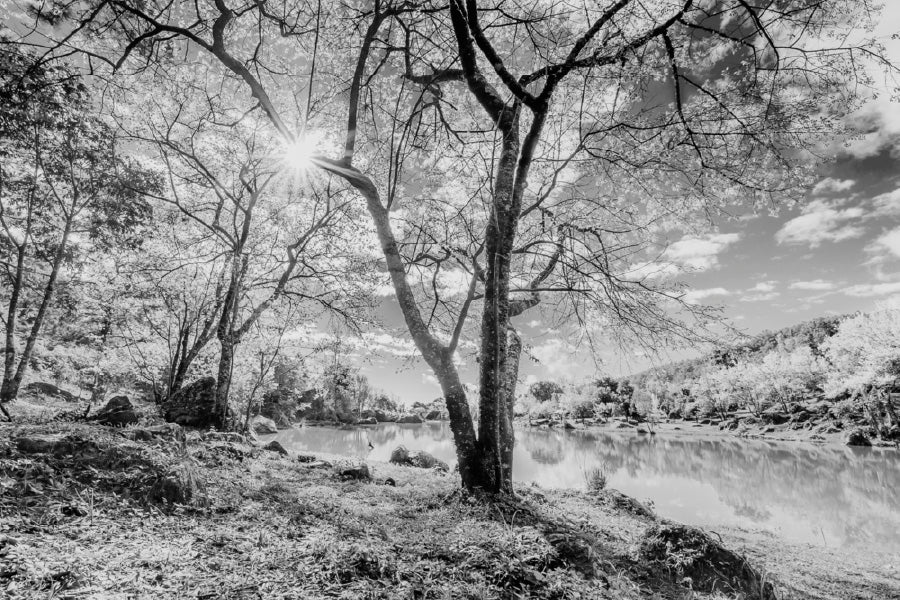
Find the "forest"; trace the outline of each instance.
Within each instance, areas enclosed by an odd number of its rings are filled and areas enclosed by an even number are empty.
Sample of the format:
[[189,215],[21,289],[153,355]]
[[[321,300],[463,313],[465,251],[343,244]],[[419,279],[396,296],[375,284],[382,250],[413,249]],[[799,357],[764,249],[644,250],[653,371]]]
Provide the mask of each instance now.
[[[692,267],[672,259],[672,240],[708,234],[738,216],[802,205],[837,145],[855,136],[850,118],[897,69],[871,31],[882,8],[870,0],[612,0],[597,2],[329,0],[7,0],[0,30],[0,295],[4,343],[0,485],[0,587],[13,597],[545,597],[777,597],[765,571],[701,530],[658,518],[648,507],[587,477],[589,497],[519,482],[514,474],[520,420],[622,419],[644,423],[673,418],[731,419],[739,408],[756,418],[822,397],[849,429],[886,442],[900,437],[890,393],[897,370],[898,311],[862,313],[735,345],[722,344],[735,330],[719,307],[697,302],[684,278]],[[715,355],[623,378],[524,384],[532,344],[525,321],[539,316],[556,325],[571,346],[586,348],[721,348]],[[387,464],[284,448],[278,430],[326,422],[342,427],[414,426],[446,421],[454,468],[420,448],[398,447]],[[440,397],[405,398],[369,383],[365,363],[385,347],[436,383]],[[893,584],[876,578],[869,589],[880,594]],[[111,567],[111,551],[128,558]]]

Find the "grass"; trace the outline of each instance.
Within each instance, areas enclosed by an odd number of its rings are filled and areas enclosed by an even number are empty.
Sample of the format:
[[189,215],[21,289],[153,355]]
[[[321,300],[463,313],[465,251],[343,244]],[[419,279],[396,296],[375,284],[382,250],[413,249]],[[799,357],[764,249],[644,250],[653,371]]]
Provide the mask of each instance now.
[[[726,596],[693,591],[673,581],[671,574],[641,557],[639,549],[646,533],[660,523],[653,514],[638,510],[612,491],[547,490],[533,485],[518,486],[518,498],[494,503],[460,493],[456,475],[372,462],[373,481],[344,480],[336,474],[342,463],[337,457],[320,454],[313,464],[244,444],[205,441],[192,432],[184,445],[168,438],[136,443],[126,438],[129,432],[84,423],[34,422],[23,424],[0,424],[0,597],[17,600],[42,598],[279,599],[511,599],[515,598],[718,599]],[[37,435],[80,441],[78,448],[93,448],[76,455],[22,454],[14,440]],[[197,502],[175,494],[152,495],[155,484],[179,469],[188,469],[177,479],[198,482]],[[856,579],[826,598],[851,598]],[[788,593],[783,598],[806,598]]]

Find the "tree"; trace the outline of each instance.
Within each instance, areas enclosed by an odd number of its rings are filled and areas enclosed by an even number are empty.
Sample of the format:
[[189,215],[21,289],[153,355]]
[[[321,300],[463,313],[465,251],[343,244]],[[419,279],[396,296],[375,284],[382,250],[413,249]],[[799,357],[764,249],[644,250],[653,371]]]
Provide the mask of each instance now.
[[883,436],[887,429],[884,422],[886,416],[891,426],[900,424],[895,409],[887,394],[895,386],[900,373],[900,310],[888,309],[853,316],[841,322],[836,333],[821,344],[821,349],[830,363],[825,376],[825,393],[832,397],[850,395],[866,413],[876,433]]
[[555,395],[563,393],[563,389],[558,383],[551,381],[539,381],[532,384],[529,389],[530,393],[538,402],[543,403],[553,399]]
[[[5,312],[4,360],[0,407],[9,418],[4,405],[15,399],[56,296],[60,276],[81,249],[91,246],[99,250],[114,244],[135,244],[140,236],[136,230],[150,215],[149,207],[141,198],[141,191],[151,191],[158,186],[153,176],[134,162],[118,156],[116,132],[90,112],[90,97],[78,74],[64,67],[33,66],[35,58],[23,52],[18,44],[0,44],[0,129],[2,164],[0,168],[0,258],[3,262]],[[23,322],[28,324],[23,343],[16,338]]]
[[[492,492],[511,491],[512,408],[521,342],[510,320],[541,303],[543,296],[557,296],[556,306],[585,321],[647,341],[696,337],[696,330],[675,315],[705,319],[710,313],[683,301],[683,294],[654,275],[653,233],[661,220],[716,214],[723,205],[748,199],[767,205],[802,193],[804,152],[834,123],[817,119],[821,102],[830,118],[854,107],[857,83],[865,83],[858,56],[872,56],[872,48],[823,47],[820,40],[839,36],[846,24],[871,17],[869,2],[793,0],[766,7],[730,0],[712,11],[706,2],[621,0],[564,11],[542,5],[482,5],[454,0],[447,5],[380,1],[360,6],[345,4],[329,15],[304,5],[271,6],[262,2],[238,11],[219,0],[209,8],[99,0],[87,3],[59,2],[82,20],[78,33],[120,31],[125,55],[109,60],[118,67],[134,52],[153,63],[184,41],[215,59],[252,93],[254,103],[289,145],[302,141],[309,119],[289,117],[296,98],[271,83],[276,75],[314,64],[335,75],[341,86],[309,72],[306,107],[328,105],[320,124],[331,132],[340,113],[345,123],[341,155],[312,158],[320,168],[345,182],[363,197],[411,337],[440,382],[448,406],[464,487]],[[479,413],[477,432],[454,359],[470,310],[479,305]],[[436,317],[436,300],[415,279],[418,270],[433,282],[449,263],[470,275],[468,292],[441,319]],[[424,186],[431,200],[421,210],[441,215],[410,234],[424,241],[426,248],[396,234],[391,217],[405,193]],[[446,205],[430,172],[414,176],[403,170],[407,159],[431,164],[463,189]],[[341,53],[319,53],[317,49],[346,47],[348,22],[355,26],[354,54],[346,64]],[[290,47],[309,60],[285,59]]]

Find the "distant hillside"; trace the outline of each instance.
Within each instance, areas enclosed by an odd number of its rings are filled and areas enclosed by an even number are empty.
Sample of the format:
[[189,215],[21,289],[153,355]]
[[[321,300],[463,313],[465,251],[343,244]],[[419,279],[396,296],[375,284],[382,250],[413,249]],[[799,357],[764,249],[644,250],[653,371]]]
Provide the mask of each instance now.
[[820,355],[820,345],[828,338],[836,333],[841,322],[851,315],[821,317],[775,331],[764,331],[741,342],[714,350],[700,357],[668,363],[622,378],[629,381],[635,388],[643,388],[648,379],[661,379],[673,383],[692,381],[711,366],[731,366],[741,359],[756,362],[761,361],[765,355],[774,351],[791,352],[802,346],[808,346],[814,355]]

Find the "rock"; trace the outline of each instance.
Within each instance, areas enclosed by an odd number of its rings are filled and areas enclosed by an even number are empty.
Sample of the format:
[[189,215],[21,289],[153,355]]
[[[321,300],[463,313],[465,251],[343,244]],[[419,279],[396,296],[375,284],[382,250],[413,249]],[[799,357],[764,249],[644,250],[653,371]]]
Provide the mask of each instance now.
[[316,461],[316,457],[313,455],[303,454],[297,455],[297,461],[301,463],[312,463]]
[[250,429],[255,433],[260,435],[273,434],[278,433],[278,428],[274,420],[261,415],[257,415],[250,421]]
[[153,483],[150,489],[149,496],[152,501],[164,504],[206,505],[207,501],[205,485],[191,459],[185,459]]
[[740,422],[736,419],[732,419],[722,423],[720,426],[723,430],[730,431],[736,430],[740,426]]
[[215,398],[216,380],[212,377],[205,377],[195,381],[171,395],[162,405],[165,420],[184,426],[203,428],[208,428],[219,424],[219,419],[215,409]]
[[185,436],[184,430],[177,423],[166,423],[145,428],[145,430],[155,437],[159,437],[183,440]]
[[338,468],[338,475],[344,479],[351,479],[365,481],[371,480],[371,474],[367,464],[363,463],[362,464],[349,466],[343,466]]
[[374,410],[376,421],[380,423],[383,422],[394,422],[396,419],[391,415],[383,411],[379,410]]
[[374,417],[364,418],[359,419],[354,423],[357,425],[378,425],[378,420]]
[[624,429],[632,427],[631,425],[625,422],[623,422],[619,421],[615,423],[614,428],[617,429]]
[[576,426],[570,421],[564,421],[563,425],[564,429],[571,430],[577,429],[576,428]]
[[79,400],[77,396],[52,384],[43,382],[33,382],[24,386],[23,391],[36,395],[56,397],[69,402],[75,402]]
[[139,417],[127,396],[122,395],[111,398],[104,407],[89,419],[105,425],[116,426],[123,426],[138,423]]
[[531,421],[531,425],[534,426],[538,426],[545,425],[549,423],[549,420],[545,418],[541,418],[539,419],[535,419]]
[[794,423],[804,423],[810,420],[813,415],[809,412],[805,410],[801,410],[795,413],[791,419]]
[[262,447],[264,448],[262,449],[271,451],[276,452],[283,455],[288,455],[288,452],[280,442],[276,440],[271,441]]
[[702,425],[709,425],[711,424],[711,420],[707,418],[699,421],[699,424]]
[[207,441],[223,442],[242,443],[246,443],[246,439],[242,434],[235,432],[228,432],[213,431],[205,433],[203,439]]
[[764,423],[775,425],[780,425],[786,423],[790,420],[790,417],[782,412],[779,407],[772,407],[762,412],[761,418]]
[[680,431],[682,428],[679,426],[674,426],[673,429],[675,431]]
[[69,440],[57,435],[47,435],[45,436],[23,436],[16,439],[16,447],[19,452],[23,454],[53,454],[58,456],[74,453],[74,444]]
[[415,414],[408,414],[404,415],[397,419],[397,423],[408,424],[420,424],[425,422],[419,415]]
[[851,431],[845,436],[844,441],[845,445],[852,446],[871,446],[872,444],[867,434],[861,429],[856,429]]
[[639,426],[635,430],[637,434],[641,434],[645,435],[649,433],[649,431],[643,427]]
[[762,600],[776,600],[774,588],[764,575],[750,565],[744,557],[726,548],[699,529],[670,522],[663,522],[651,527],[642,537],[639,551],[640,557],[656,568],[660,574],[680,583],[689,577],[692,590],[722,594],[732,597],[750,598]]
[[771,426],[767,427],[766,426],[763,430],[763,433],[773,433],[775,432],[775,428]]
[[434,457],[430,454],[424,451],[410,452],[403,446],[398,446],[391,454],[389,463],[422,468],[433,468],[443,472],[449,472],[449,466],[444,462]]
[[427,412],[425,416],[425,420],[436,421],[443,420],[443,415],[442,411],[438,410],[432,410]]

